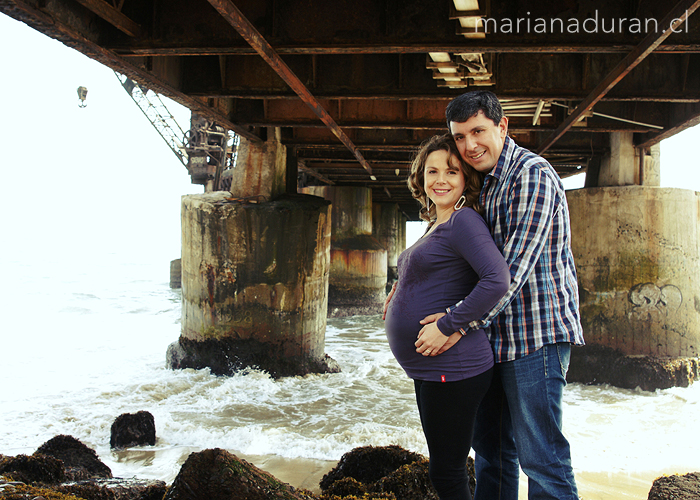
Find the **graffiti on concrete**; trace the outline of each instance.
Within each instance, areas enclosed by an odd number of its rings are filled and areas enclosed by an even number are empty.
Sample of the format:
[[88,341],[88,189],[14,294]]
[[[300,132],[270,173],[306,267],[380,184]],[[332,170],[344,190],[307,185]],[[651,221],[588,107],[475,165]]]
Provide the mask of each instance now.
[[643,321],[663,321],[670,316],[676,313],[680,306],[683,299],[682,294],[679,288],[673,285],[667,285],[660,287],[652,283],[642,283],[636,285],[629,290],[629,299],[633,306],[628,315],[628,318]]

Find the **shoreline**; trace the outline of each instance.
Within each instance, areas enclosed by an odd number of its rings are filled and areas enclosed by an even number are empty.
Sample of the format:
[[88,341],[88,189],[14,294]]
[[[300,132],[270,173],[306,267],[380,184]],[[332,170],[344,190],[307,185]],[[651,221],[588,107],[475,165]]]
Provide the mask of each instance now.
[[[647,500],[653,481],[662,475],[684,474],[696,471],[684,469],[668,469],[660,471],[640,471],[630,472],[574,471],[581,500]],[[275,455],[247,455],[231,451],[236,455],[281,480],[297,488],[303,488],[311,491],[316,494],[320,494],[319,482],[325,474],[337,465],[338,461],[333,461],[299,458],[286,458]],[[519,496],[519,500],[527,500],[527,478],[521,471]]]
[[[611,472],[574,470],[581,500],[646,500],[655,479],[665,475],[682,475],[696,471],[683,467],[662,469],[658,471],[636,471],[632,472],[616,471]],[[173,449],[151,449],[139,447],[113,452],[99,458],[112,469],[115,477],[153,480],[158,478],[170,486],[179,472],[182,465],[191,453],[204,450],[193,447],[184,447]],[[232,450],[226,450],[280,480],[296,488],[308,490],[317,495],[321,494],[319,484],[324,475],[336,466],[339,460],[327,460],[303,458],[288,458],[273,454],[269,455],[247,454]],[[169,461],[172,465],[171,473],[161,474],[154,470],[145,471],[158,455],[169,455]],[[521,471],[520,488],[518,500],[527,500],[527,478]],[[31,450],[22,450],[27,454],[32,454]]]

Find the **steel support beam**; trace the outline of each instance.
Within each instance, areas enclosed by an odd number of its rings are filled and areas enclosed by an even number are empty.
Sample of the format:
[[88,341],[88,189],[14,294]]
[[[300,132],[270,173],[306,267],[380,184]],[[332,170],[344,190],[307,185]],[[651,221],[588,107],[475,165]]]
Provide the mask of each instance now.
[[618,64],[573,111],[562,123],[538,148],[538,153],[541,154],[551,147],[564,134],[590,109],[599,101],[633,69],[650,54],[679,26],[700,6],[700,0],[681,0],[660,22],[660,26],[670,26],[660,33],[652,33],[646,36],[643,41]]
[[221,14],[272,68],[312,110],[340,141],[351,151],[358,161],[369,174],[372,180],[376,180],[369,164],[365,159],[362,154],[329,114],[265,39],[235,5],[229,0],[208,0],[211,5]]
[[103,0],[76,0],[81,4],[124,33],[132,37],[139,37],[142,31],[141,26],[126,16],[119,10],[114,7]]

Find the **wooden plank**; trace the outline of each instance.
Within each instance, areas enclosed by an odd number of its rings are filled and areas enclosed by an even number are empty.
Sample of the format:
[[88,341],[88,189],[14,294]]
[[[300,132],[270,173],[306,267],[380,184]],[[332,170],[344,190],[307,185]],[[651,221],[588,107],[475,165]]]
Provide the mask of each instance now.
[[140,37],[142,32],[141,26],[129,18],[121,12],[103,0],[75,0],[79,3],[84,6],[115,27],[126,34],[132,37]]
[[337,124],[330,115],[275,51],[272,47],[234,4],[228,0],[208,0],[211,5],[223,16],[256,51],[312,110],[331,131],[353,154],[369,174],[372,180],[376,180],[369,164],[364,158],[359,150]]
[[645,37],[643,41],[619,63],[615,67],[573,111],[562,123],[538,148],[538,153],[541,154],[548,149],[563,135],[588,111],[634,68],[650,54],[679,26],[700,6],[700,0],[682,0],[659,22],[659,26],[666,26],[670,27],[659,33],[651,33]]

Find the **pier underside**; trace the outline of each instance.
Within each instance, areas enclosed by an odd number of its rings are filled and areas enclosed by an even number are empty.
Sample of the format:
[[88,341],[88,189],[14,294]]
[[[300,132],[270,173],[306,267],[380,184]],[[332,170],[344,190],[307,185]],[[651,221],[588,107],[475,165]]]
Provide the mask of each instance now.
[[[698,217],[695,193],[659,188],[659,142],[700,122],[700,19],[695,13],[700,0],[599,2],[540,0],[441,0],[433,3],[419,0],[289,0],[0,0],[0,11],[110,67],[142,86],[174,99],[198,115],[242,137],[237,168],[227,174],[231,185],[223,199],[183,201],[183,269],[184,339],[197,343],[214,338],[253,339],[299,361],[304,370],[325,370],[322,339],[328,305],[376,313],[385,283],[395,277],[396,257],[405,245],[405,222],[418,220],[418,207],[405,185],[411,159],[421,141],[445,130],[444,111],[449,100],[467,90],[488,89],[499,95],[509,120],[509,134],[520,144],[546,157],[562,177],[586,173],[585,188],[569,195],[586,346],[578,359],[593,360],[594,349],[608,349],[617,356],[681,361],[690,367],[681,378],[689,383],[696,377],[700,291],[697,281]],[[301,190],[342,205],[348,196],[361,198],[363,210],[344,221],[336,220],[356,206],[337,211],[321,205],[313,210],[296,194]],[[583,366],[581,381],[617,383],[599,369]],[[268,333],[235,323],[244,305]],[[227,240],[237,234],[258,235],[243,245]],[[279,258],[280,247],[300,257],[289,261]],[[349,227],[362,227],[361,233],[344,237]],[[212,227],[220,239],[211,240]]]

